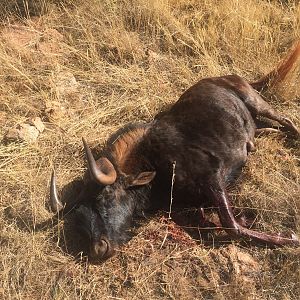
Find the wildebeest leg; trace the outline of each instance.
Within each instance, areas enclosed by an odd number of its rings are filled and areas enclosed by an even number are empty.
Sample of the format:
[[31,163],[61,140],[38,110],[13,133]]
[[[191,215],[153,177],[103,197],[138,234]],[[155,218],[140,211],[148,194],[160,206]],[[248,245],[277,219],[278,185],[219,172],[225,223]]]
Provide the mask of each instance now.
[[264,119],[266,120],[257,119],[256,117],[255,122],[257,128],[255,132],[255,136],[258,136],[262,134],[276,133],[280,133],[280,130],[271,123],[270,120]]
[[255,136],[258,136],[262,134],[276,133],[280,133],[280,130],[273,128],[268,127],[264,128],[260,128],[255,130]]
[[[300,135],[300,131],[299,130],[291,120],[287,118],[282,116],[278,113],[272,108],[268,109],[268,110],[260,112],[259,115],[260,115],[276,121],[283,126],[293,134],[297,136],[299,136]],[[268,128],[269,130],[272,128]]]
[[[299,130],[292,121],[285,117],[281,115],[272,108],[256,91],[252,90],[247,96],[242,99],[244,103],[251,113],[255,120],[257,116],[267,117],[266,118],[276,121],[283,126],[294,135],[298,136],[300,135],[300,131]],[[275,131],[271,128],[265,128],[265,132],[273,132]],[[258,129],[262,131],[263,128]]]
[[208,191],[209,195],[211,196],[215,206],[218,207],[218,212],[221,223],[224,228],[228,233],[234,237],[239,237],[251,239],[255,241],[264,243],[273,246],[273,245],[282,246],[287,245],[300,246],[300,243],[297,237],[293,235],[289,238],[285,237],[280,234],[276,235],[263,233],[251,230],[244,227],[239,224],[234,217],[233,210],[231,205],[225,188],[220,188],[216,189],[211,187]]

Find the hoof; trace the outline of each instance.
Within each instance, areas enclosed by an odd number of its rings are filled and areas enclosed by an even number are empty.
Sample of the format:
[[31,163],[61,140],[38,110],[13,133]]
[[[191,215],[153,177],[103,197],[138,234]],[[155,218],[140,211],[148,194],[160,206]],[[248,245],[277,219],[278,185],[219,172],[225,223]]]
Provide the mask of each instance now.
[[288,233],[284,232],[285,233],[281,233],[278,235],[281,240],[282,238],[283,243],[281,244],[285,245],[296,246],[296,247],[300,246],[300,242],[299,238],[296,234],[292,233]]

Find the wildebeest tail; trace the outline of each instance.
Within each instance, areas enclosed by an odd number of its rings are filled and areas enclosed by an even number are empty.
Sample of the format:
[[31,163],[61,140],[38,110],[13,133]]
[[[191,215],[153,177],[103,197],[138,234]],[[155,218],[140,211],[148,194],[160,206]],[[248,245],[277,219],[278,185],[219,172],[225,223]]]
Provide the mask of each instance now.
[[250,83],[250,84],[255,90],[260,91],[268,88],[274,86],[285,79],[287,75],[293,68],[300,56],[300,41],[297,41],[292,49],[288,54],[279,64],[275,69],[258,80],[254,82]]

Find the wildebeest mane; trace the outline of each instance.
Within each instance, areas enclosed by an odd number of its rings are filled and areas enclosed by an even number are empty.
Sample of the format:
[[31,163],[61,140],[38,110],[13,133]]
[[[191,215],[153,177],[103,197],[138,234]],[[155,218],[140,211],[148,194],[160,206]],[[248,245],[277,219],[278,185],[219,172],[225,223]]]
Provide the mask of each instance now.
[[139,144],[147,132],[150,126],[148,122],[147,124],[139,122],[140,123],[131,123],[122,128],[112,135],[107,142],[106,151],[108,158],[112,160],[117,170],[121,174],[128,174],[126,175],[134,174],[140,171],[140,168],[144,166],[142,161],[143,157],[140,156],[138,152]]

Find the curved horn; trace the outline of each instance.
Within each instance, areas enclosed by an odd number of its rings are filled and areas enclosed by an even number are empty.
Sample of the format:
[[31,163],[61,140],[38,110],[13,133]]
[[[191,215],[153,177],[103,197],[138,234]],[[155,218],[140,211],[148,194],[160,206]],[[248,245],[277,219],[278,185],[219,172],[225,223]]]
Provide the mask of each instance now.
[[117,177],[117,174],[115,169],[113,165],[107,158],[103,157],[96,161],[95,160],[92,154],[90,149],[87,144],[84,138],[82,138],[83,143],[86,156],[88,164],[88,168],[90,172],[92,178],[97,182],[103,185],[108,185],[114,183]]
[[51,175],[50,190],[50,203],[52,212],[57,213],[61,210],[62,210],[63,206],[61,202],[58,197],[57,193],[56,184],[56,180],[55,171],[53,170]]

